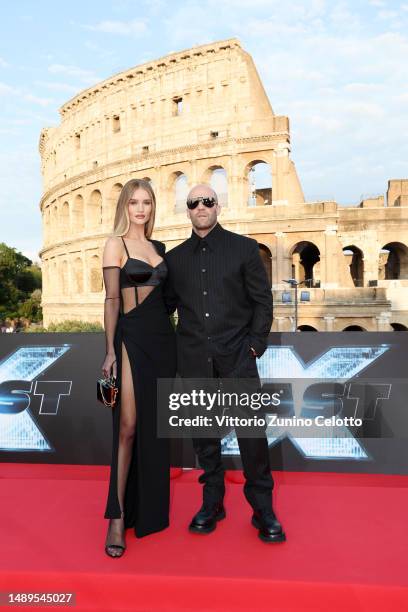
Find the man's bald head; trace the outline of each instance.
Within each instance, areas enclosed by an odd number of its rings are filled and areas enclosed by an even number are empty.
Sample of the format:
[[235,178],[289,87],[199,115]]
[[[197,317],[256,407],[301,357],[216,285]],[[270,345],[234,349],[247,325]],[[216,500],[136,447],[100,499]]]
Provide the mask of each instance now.
[[218,201],[217,195],[211,186],[204,183],[202,183],[194,186],[189,192],[187,197],[188,201],[194,197],[204,196],[202,197],[214,197],[217,203]]
[[211,207],[206,207],[201,199],[195,209],[187,209],[186,212],[188,217],[191,221],[194,230],[202,236],[212,229],[217,222],[217,217],[220,211],[217,195],[210,185],[203,183],[194,186],[189,192],[187,197],[187,201],[196,199],[197,198],[213,198],[216,204]]

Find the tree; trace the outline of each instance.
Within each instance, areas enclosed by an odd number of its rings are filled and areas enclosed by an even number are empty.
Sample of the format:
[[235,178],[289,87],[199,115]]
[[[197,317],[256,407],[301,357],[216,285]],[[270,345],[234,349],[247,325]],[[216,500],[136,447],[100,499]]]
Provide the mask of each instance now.
[[[2,242],[0,245],[0,319],[4,319],[8,318],[15,319],[22,316],[36,320],[40,320],[42,315],[40,306],[41,300],[41,270],[37,265],[33,265],[32,261],[19,252]],[[32,316],[27,316],[28,312]]]

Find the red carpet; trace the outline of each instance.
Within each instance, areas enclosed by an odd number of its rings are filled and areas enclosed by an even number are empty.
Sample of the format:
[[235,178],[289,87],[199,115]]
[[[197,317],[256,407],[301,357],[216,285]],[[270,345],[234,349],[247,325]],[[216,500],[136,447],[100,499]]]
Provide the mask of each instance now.
[[249,523],[250,511],[239,484],[228,483],[226,499],[227,519],[219,523],[216,531],[208,536],[191,535],[186,528],[191,517],[200,505],[201,486],[196,483],[198,471],[187,472],[172,481],[171,525],[168,530],[137,540],[132,530],[127,530],[127,549],[122,559],[109,559],[103,550],[108,522],[103,516],[107,490],[108,467],[17,464],[0,464],[0,520],[1,528],[0,591],[49,592],[76,592],[76,610],[124,610],[159,611],[188,610],[211,611],[248,610],[323,611],[352,610],[368,612],[389,610],[395,612],[408,610],[408,530],[407,526],[408,476],[275,472],[274,507],[287,533],[287,543],[265,544],[258,539],[256,530]]

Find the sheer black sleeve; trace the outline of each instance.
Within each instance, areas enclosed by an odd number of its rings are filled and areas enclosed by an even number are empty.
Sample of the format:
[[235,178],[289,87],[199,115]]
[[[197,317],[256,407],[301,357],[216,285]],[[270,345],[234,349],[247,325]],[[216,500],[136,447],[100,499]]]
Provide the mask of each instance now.
[[114,339],[115,331],[120,309],[120,299],[121,295],[120,290],[120,266],[107,266],[102,268],[105,288],[104,322],[105,335],[106,341],[106,353],[114,353]]

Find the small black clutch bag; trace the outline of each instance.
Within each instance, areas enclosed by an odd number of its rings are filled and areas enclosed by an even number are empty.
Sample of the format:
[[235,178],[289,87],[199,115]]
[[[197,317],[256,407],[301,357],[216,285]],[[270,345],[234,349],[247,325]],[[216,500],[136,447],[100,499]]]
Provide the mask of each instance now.
[[112,375],[106,378],[101,378],[97,380],[97,399],[101,402],[106,406],[113,408],[115,407],[117,400],[118,388],[116,384],[116,378]]

